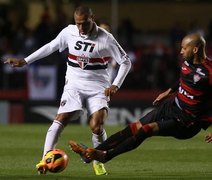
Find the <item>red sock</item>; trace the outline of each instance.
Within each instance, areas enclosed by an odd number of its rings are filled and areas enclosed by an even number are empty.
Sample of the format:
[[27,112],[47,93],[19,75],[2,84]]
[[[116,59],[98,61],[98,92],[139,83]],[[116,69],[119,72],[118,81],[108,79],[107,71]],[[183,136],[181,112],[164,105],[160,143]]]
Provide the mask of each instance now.
[[131,122],[130,127],[133,137],[138,131],[136,123],[132,123]]

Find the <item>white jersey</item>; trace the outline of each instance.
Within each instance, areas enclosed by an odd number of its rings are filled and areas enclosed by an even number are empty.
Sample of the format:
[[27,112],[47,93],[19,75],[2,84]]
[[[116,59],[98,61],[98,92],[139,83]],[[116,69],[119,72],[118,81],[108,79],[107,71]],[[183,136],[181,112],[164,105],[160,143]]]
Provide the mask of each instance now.
[[65,88],[69,88],[76,87],[80,89],[89,90],[103,89],[110,86],[110,80],[109,75],[107,70],[108,62],[114,59],[120,66],[117,76],[112,84],[120,87],[124,80],[131,67],[131,63],[127,55],[112,35],[103,29],[99,27],[95,24],[93,31],[87,36],[80,35],[79,31],[76,25],[70,25],[65,28],[60,32],[56,38],[36,51],[25,59],[27,63],[29,63],[47,56],[57,50],[61,52],[68,47],[68,52],[66,78],[66,84]]

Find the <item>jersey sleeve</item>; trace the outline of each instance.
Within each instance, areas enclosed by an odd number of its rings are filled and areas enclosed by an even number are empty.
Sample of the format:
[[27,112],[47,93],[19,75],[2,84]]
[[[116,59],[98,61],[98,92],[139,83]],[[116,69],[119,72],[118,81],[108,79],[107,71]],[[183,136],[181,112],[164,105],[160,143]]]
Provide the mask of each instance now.
[[129,60],[129,56],[128,58],[127,54],[119,44],[113,36],[113,35],[108,33],[108,37],[106,42],[105,45],[110,47],[105,49],[107,49],[107,53],[111,56],[112,60],[114,60],[119,64],[120,64],[125,61],[128,61]]
[[59,33],[57,37],[50,42],[46,44],[31,54],[27,57],[26,56],[25,61],[29,64],[35,61],[43,58],[49,55],[58,50],[60,51],[58,52],[62,52],[67,46],[65,35],[65,33],[66,29],[63,30]]
[[120,66],[117,75],[112,84],[118,86],[120,89],[120,87],[122,84],[127,75],[130,70],[131,66],[131,62],[127,54],[126,53],[115,39],[112,35],[113,34],[110,34],[108,39],[107,40],[108,42],[104,43],[110,48],[107,48],[108,50],[107,54],[108,53],[112,59],[113,62],[115,60]]

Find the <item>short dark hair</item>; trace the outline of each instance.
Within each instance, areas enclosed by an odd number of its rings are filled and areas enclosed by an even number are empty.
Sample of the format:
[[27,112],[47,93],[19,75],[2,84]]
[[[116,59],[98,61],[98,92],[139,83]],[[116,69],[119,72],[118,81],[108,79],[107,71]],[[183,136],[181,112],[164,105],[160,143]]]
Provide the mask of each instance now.
[[87,15],[92,16],[93,14],[92,9],[86,6],[78,6],[75,10],[76,15]]

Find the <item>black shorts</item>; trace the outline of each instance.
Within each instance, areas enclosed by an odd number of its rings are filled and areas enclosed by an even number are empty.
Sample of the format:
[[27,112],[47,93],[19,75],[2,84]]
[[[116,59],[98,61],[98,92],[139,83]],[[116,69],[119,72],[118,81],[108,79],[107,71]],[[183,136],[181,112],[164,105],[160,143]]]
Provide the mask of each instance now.
[[197,121],[186,114],[181,110],[178,108],[174,101],[169,99],[170,100],[167,100],[162,103],[152,111],[145,116],[140,119],[141,124],[147,124],[153,122],[157,122],[157,123],[159,127],[159,131],[158,135],[161,136],[170,136],[174,137],[178,139],[188,139],[194,136],[199,132],[200,132],[201,128],[208,127],[210,123],[199,121]]

